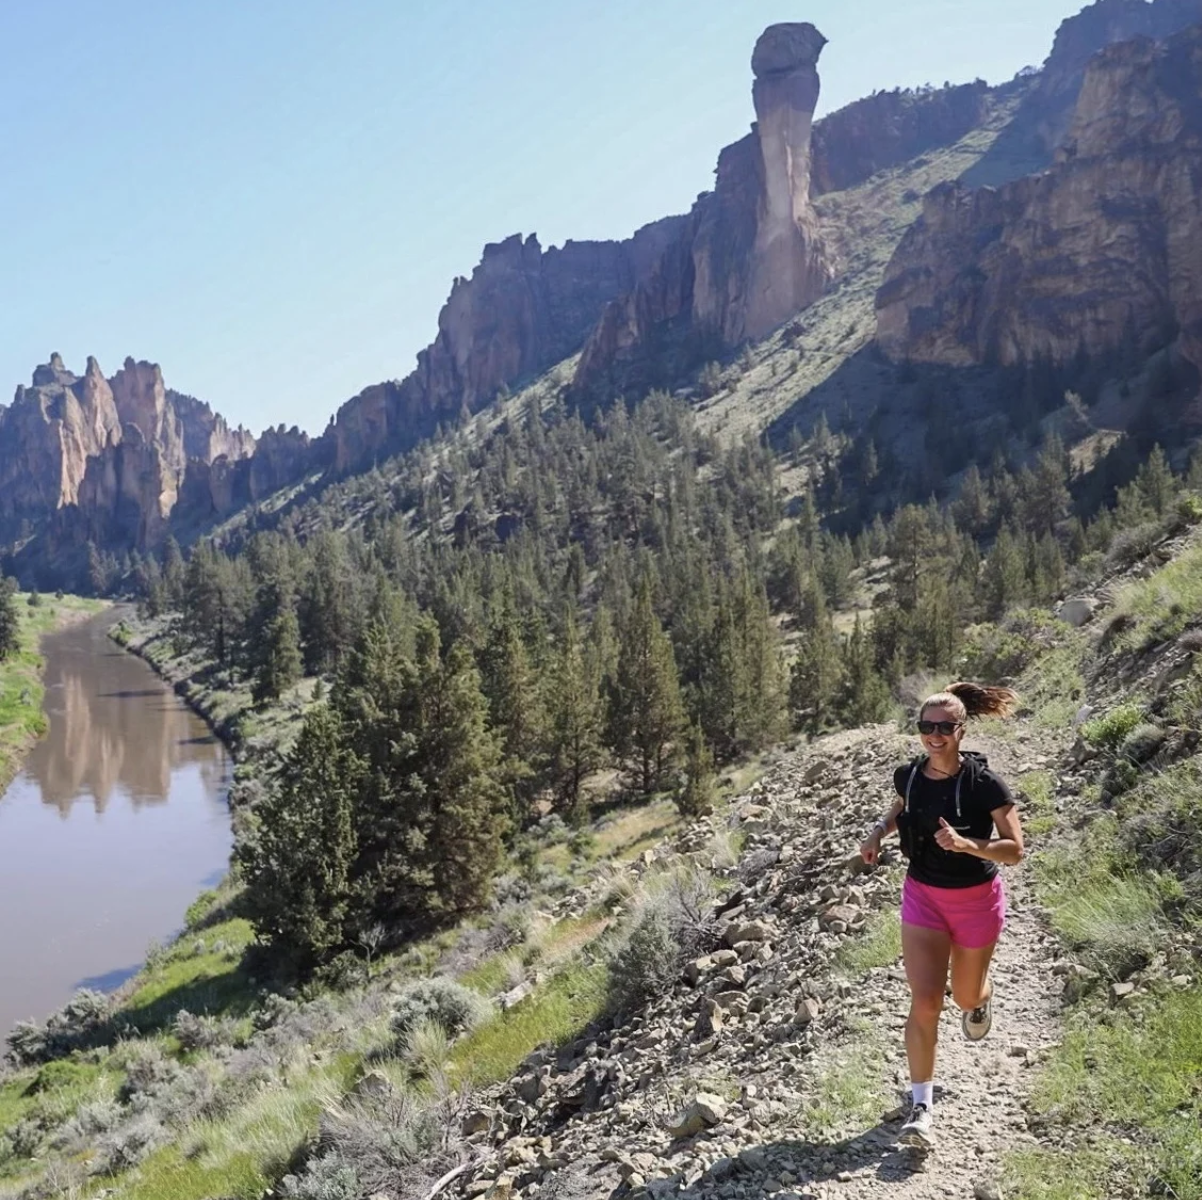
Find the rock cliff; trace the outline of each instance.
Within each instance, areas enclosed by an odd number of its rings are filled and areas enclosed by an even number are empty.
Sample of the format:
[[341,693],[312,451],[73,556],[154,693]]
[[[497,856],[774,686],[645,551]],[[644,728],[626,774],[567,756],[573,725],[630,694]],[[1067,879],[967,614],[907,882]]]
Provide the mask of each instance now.
[[375,384],[344,404],[325,433],[326,449],[336,471],[344,472],[408,447],[433,432],[439,422],[454,421],[463,409],[474,411],[490,402],[499,390],[550,367],[579,349],[608,302],[638,286],[673,239],[684,218],[669,218],[646,227],[624,242],[572,242],[544,251],[536,236],[515,236],[488,246],[470,279],[458,278],[439,317],[437,339],[419,354],[416,369],[402,381]]
[[720,152],[714,192],[704,194],[678,228],[678,234],[639,287],[608,307],[582,353],[575,382],[585,391],[602,389],[619,375],[647,384],[664,365],[665,345],[687,338],[725,348],[760,338],[821,295],[833,277],[810,201],[812,120],[819,93],[817,62],[827,39],[811,24],[792,23],[770,26],[759,39],[752,54],[753,100],[757,119],[750,135]]
[[922,215],[900,244],[877,298],[878,340],[890,358],[957,365],[1024,362],[1043,356],[1062,363],[1081,351],[1094,356],[1129,343],[1147,350],[1179,336],[1183,354],[1202,367],[1202,221],[1197,182],[1202,176],[1202,27],[1195,26],[1161,44],[1142,38],[1110,47],[1091,61],[1080,91],[1071,128],[1050,170],[995,189],[970,190],[958,184],[943,185],[927,197]]
[[81,378],[68,370],[57,353],[34,371],[30,387],[18,387],[12,405],[0,408],[0,545],[45,538],[47,553],[61,553],[91,540],[102,546],[148,548],[161,543],[173,523],[201,521],[226,514],[300,476],[314,458],[308,437],[296,431],[268,431],[261,446],[243,428],[233,429],[205,403],[166,388],[159,365],[128,359],[110,380],[91,356]]
[[1095,55],[1109,45],[1140,37],[1164,39],[1202,20],[1202,0],[1099,0],[1062,22],[1037,84],[1025,106],[1043,150],[1050,156],[1060,144],[1069,129],[1088,63]]

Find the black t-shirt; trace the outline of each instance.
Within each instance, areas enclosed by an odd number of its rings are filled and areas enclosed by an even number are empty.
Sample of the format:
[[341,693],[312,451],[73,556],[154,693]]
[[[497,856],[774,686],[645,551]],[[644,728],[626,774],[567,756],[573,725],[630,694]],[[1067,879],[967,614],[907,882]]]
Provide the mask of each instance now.
[[[960,772],[960,816],[957,820],[955,798],[957,778],[935,779],[925,776],[920,765],[910,788],[909,811],[899,816],[899,833],[902,826],[908,826],[911,845],[908,874],[919,882],[933,886],[955,888],[974,886],[991,880],[998,872],[997,864],[972,855],[943,850],[934,840],[941,816],[964,836],[979,838],[994,837],[993,811],[1015,803],[1008,786],[980,760],[970,761],[966,758]],[[894,775],[895,790],[903,798],[914,763],[898,766]]]

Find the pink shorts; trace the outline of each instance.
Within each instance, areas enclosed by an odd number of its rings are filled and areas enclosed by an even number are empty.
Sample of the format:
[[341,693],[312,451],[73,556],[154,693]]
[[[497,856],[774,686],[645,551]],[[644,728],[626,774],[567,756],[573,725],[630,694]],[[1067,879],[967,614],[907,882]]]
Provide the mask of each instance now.
[[921,883],[907,876],[904,881],[901,919],[903,923],[944,931],[949,934],[953,944],[968,949],[976,949],[990,945],[998,939],[1005,924],[1006,902],[1003,880],[1000,873],[988,882],[964,888],[937,887]]

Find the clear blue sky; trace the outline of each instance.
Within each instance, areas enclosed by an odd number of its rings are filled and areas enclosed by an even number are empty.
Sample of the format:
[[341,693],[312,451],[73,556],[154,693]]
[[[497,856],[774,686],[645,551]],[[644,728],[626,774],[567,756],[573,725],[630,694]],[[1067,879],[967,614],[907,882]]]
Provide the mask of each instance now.
[[810,20],[831,40],[822,57],[822,113],[880,88],[983,77],[996,83],[1045,58],[1058,23],[1082,5],[1071,0],[486,0],[11,0],[0,5],[0,276],[5,311],[0,330],[0,401],[55,349],[79,372],[91,352],[110,376],[127,354],[161,362],[168,385],[200,397],[255,431],[281,421],[319,433],[338,404],[368,384],[409,373],[417,351],[431,340],[453,276],[470,274],[485,242],[536,231],[545,247],[568,239],[624,237],[649,220],[684,210],[710,185],[718,150],[745,133],[752,118],[750,56],[757,35],[773,21]]

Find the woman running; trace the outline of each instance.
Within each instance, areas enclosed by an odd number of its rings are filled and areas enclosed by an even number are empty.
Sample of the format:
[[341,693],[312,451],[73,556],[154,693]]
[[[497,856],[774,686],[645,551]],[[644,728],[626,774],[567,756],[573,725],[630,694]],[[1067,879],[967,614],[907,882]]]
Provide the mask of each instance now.
[[933,1084],[938,1029],[950,964],[953,999],[962,1011],[963,1035],[976,1042],[991,1029],[990,961],[1005,921],[1005,892],[998,865],[1015,865],[1023,857],[1023,837],[1014,801],[1007,784],[989,769],[984,755],[960,750],[966,721],[975,716],[1009,716],[1018,697],[1009,689],[959,682],[928,698],[921,706],[917,726],[925,754],[893,773],[898,797],[860,848],[865,863],[877,863],[883,837],[897,829],[909,867],[904,883],[901,915],[903,959],[912,999],[904,1034],[912,1087],[912,1109],[898,1139],[902,1145],[932,1148]]

